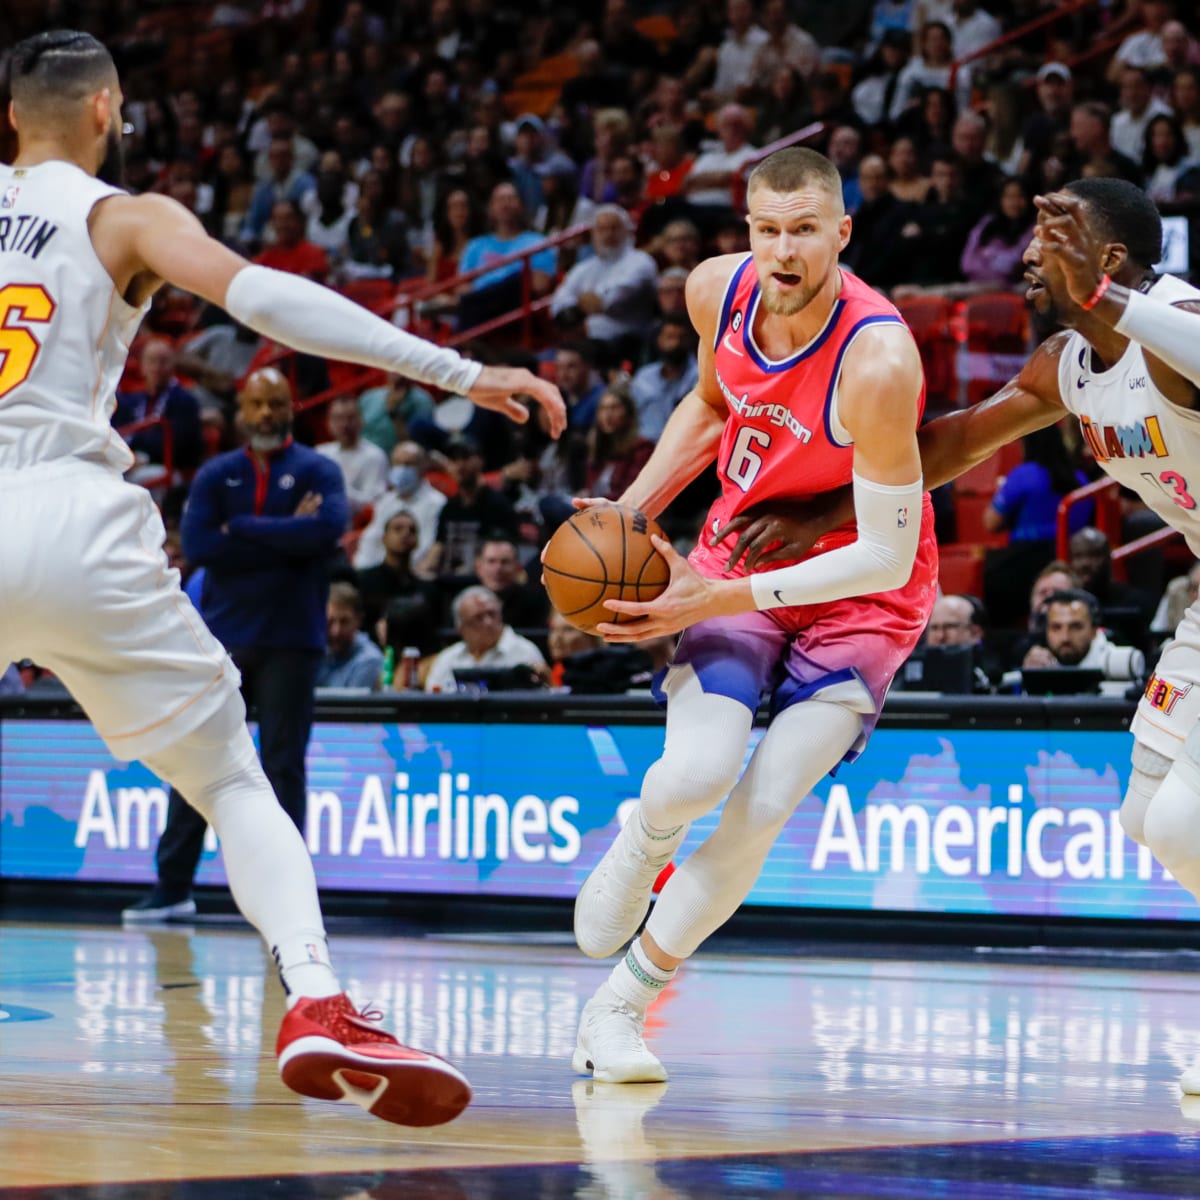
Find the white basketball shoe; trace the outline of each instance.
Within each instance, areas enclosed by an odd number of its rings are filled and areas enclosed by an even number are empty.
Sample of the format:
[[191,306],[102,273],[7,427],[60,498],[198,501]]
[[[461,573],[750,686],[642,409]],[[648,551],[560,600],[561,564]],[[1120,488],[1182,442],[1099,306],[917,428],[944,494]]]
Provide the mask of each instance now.
[[1180,1086],[1184,1095],[1200,1096],[1200,1059],[1198,1059],[1180,1076]]
[[645,1017],[619,998],[605,982],[586,1004],[581,1015],[577,1044],[572,1061],[573,1070],[579,1074],[592,1074],[597,1081],[608,1083],[660,1083],[667,1080],[667,1073],[661,1062],[650,1052],[643,1039]]
[[660,873],[671,861],[687,833],[688,825],[684,825],[667,837],[657,841],[653,852],[647,853],[637,842],[634,835],[639,831],[640,817],[635,811],[628,819],[601,860],[585,881],[576,900],[574,912],[574,933],[578,946],[585,955],[595,958],[608,957],[620,951],[639,929],[649,909],[654,884]]

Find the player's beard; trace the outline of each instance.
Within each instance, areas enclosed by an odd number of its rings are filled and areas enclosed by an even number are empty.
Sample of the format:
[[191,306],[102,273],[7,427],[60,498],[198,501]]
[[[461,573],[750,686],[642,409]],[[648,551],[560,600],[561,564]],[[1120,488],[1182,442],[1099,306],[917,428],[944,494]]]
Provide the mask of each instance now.
[[809,286],[804,286],[785,292],[779,291],[772,281],[768,281],[767,285],[762,288],[762,305],[769,314],[781,316],[792,316],[803,310],[810,303],[817,290]]
[[123,136],[118,126],[110,126],[107,137],[105,156],[97,171],[97,178],[102,182],[118,187],[125,187]]

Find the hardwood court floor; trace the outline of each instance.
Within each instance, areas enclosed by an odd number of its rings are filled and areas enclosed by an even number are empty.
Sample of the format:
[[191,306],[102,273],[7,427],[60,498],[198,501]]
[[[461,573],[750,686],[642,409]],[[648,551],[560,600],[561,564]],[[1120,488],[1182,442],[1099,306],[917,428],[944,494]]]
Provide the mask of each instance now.
[[302,1100],[280,1084],[271,1050],[282,1008],[282,995],[256,936],[241,927],[147,930],[0,923],[0,1197],[10,1198],[319,1197],[324,1200],[588,1198],[606,1200],[796,1196],[1015,1197],[1200,1196],[1200,1109],[1182,1108],[1175,1077],[1200,1049],[1200,975],[1138,969],[1138,955],[1121,957],[1121,969],[994,963],[984,954],[963,963],[736,956],[699,958],[651,1013],[651,1041],[672,1074],[667,1085],[616,1088],[575,1079],[568,1066],[580,1007],[608,970],[559,941],[339,937],[334,959],[355,998],[372,1001],[402,1039],[445,1055],[464,1068],[475,1086],[475,1103],[458,1121],[433,1130],[407,1130],[381,1123],[352,1107]]

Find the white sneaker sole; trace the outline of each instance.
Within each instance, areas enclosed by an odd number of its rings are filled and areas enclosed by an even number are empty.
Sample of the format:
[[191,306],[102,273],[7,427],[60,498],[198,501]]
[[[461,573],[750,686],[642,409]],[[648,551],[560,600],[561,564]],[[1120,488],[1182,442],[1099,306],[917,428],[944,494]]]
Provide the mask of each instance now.
[[669,1077],[664,1066],[657,1060],[611,1068],[596,1068],[591,1054],[583,1044],[578,1043],[572,1059],[572,1069],[576,1074],[590,1075],[599,1082],[619,1084],[652,1083],[665,1083]]
[[194,916],[198,910],[194,898],[154,909],[140,909],[130,908],[122,911],[122,922],[127,923],[157,923]]
[[333,1039],[315,1036],[296,1038],[279,1057],[280,1078],[293,1091],[309,1097],[331,1101],[348,1100],[381,1119],[401,1125],[421,1127],[446,1123],[459,1115],[469,1104],[473,1094],[466,1078],[446,1060],[423,1053],[413,1058],[381,1058],[356,1052]]

